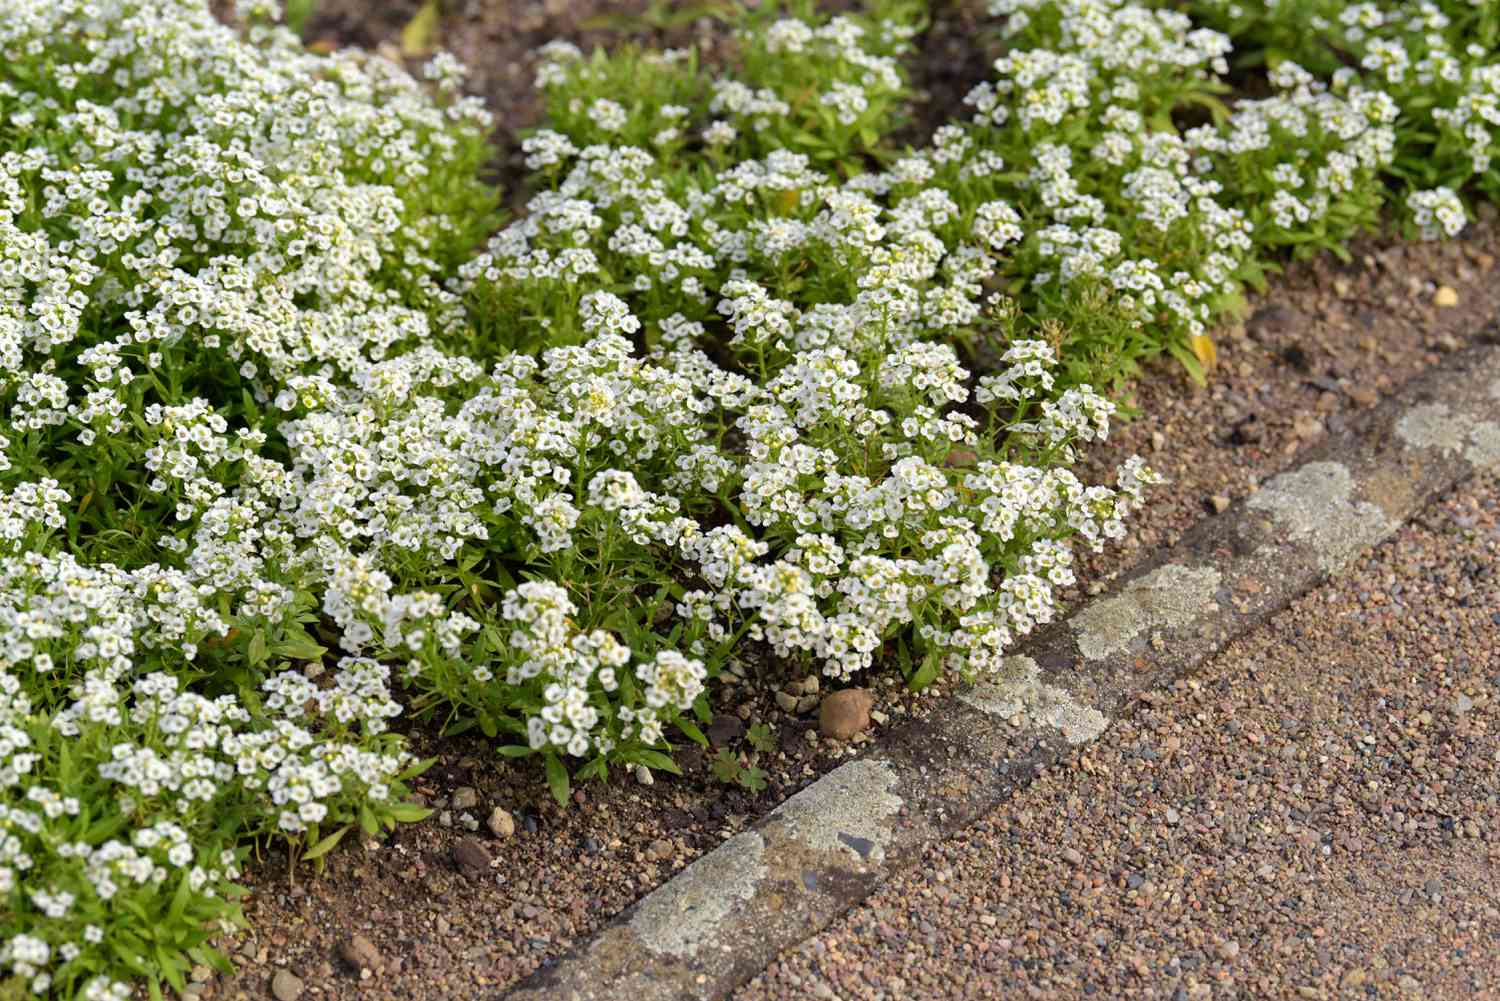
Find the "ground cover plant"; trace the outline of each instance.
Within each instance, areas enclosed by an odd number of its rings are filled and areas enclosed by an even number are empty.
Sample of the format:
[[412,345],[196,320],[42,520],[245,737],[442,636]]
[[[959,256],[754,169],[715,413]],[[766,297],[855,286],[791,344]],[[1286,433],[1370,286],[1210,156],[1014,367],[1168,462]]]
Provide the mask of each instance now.
[[501,754],[538,757],[555,791],[623,765],[671,770],[671,744],[697,740],[709,682],[729,660],[759,650],[841,680],[875,669],[901,670],[912,684],[991,673],[1015,641],[1054,616],[1076,547],[1119,539],[1155,477],[1135,459],[1109,484],[1084,484],[1068,466],[1116,415],[1111,396],[1145,358],[1169,351],[1199,379],[1213,360],[1211,325],[1291,252],[1335,251],[1390,206],[1417,236],[1455,234],[1467,220],[1464,198],[1493,196],[1500,88],[1492,15],[1478,4],[1137,4],[1111,0],[999,0],[991,6],[1006,52],[952,120],[917,150],[891,144],[910,97],[901,59],[928,11],[900,0],[832,19],[798,7],[742,14],[740,51],[726,66],[701,66],[691,51],[593,53],[554,43],[539,75],[549,119],[521,143],[533,178],[525,213],[506,222],[483,178],[490,116],[462,91],[463,67],[438,55],[417,76],[362,52],[309,53],[265,3],[220,24],[194,0],[0,1],[0,584],[0,989],[16,996],[127,997],[133,977],[178,986],[191,962],[223,962],[205,942],[237,917],[235,877],[248,849],[278,839],[313,862],[356,826],[371,834],[424,813],[403,801],[415,762],[388,722],[403,711],[486,733]]

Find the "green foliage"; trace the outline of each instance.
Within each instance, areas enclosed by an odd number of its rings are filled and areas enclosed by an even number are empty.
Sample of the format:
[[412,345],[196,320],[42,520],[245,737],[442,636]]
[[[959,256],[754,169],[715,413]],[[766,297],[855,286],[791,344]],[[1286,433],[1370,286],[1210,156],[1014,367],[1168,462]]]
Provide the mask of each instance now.
[[724,784],[740,786],[753,793],[759,793],[766,788],[766,773],[752,763],[746,764],[742,762],[740,756],[726,749],[718,751],[711,761],[710,767],[715,777]]

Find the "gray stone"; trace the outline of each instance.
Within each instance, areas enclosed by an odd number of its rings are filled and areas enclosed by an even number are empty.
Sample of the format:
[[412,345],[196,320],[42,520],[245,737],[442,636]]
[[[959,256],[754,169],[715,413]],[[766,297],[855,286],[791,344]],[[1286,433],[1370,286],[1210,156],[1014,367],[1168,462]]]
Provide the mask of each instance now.
[[1029,657],[1018,655],[1006,659],[994,681],[979,684],[959,695],[961,700],[979,710],[1014,723],[1023,722],[1057,728],[1070,744],[1082,744],[1096,739],[1108,726],[1109,720],[1098,710],[1080,703],[1064,689],[1042,683],[1038,664]]
[[1088,605],[1074,615],[1071,623],[1080,652],[1088,659],[1097,660],[1128,649],[1137,636],[1150,630],[1180,628],[1214,607],[1214,596],[1220,581],[1219,571],[1210,567],[1189,567],[1177,564],[1166,564],[1129,583],[1118,595]]
[[278,969],[271,979],[271,993],[277,1001],[297,1001],[302,996],[304,989],[304,983],[289,971],[285,969]]
[[720,924],[736,907],[751,899],[767,872],[763,859],[765,845],[760,835],[753,831],[735,836],[693,863],[642,900],[629,922],[629,929],[649,951],[685,959],[692,957],[701,947],[709,945]]
[[1315,550],[1319,567],[1327,574],[1337,573],[1359,552],[1385,539],[1397,527],[1379,506],[1353,500],[1354,482],[1349,469],[1340,463],[1323,461],[1309,463],[1298,469],[1274,477],[1247,501],[1249,508],[1270,514],[1285,530],[1290,539],[1306,543]]
[[[789,799],[769,815],[767,824],[778,821],[792,838],[815,850],[843,853],[850,861],[860,858],[879,864],[883,863],[890,834],[891,820],[904,803],[894,792],[896,773],[890,764],[876,759],[864,759],[843,764]],[[850,844],[850,838],[867,840],[870,846],[861,852]]]

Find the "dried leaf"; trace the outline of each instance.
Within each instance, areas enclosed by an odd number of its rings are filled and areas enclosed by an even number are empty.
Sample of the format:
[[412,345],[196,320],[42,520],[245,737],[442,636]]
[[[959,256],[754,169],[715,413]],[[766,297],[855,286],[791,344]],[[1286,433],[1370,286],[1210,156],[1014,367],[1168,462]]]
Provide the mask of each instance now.
[[1205,372],[1210,371],[1216,366],[1217,358],[1216,346],[1212,338],[1205,334],[1189,335],[1189,347],[1202,365]]
[[402,55],[408,58],[418,58],[429,54],[433,47],[433,39],[439,23],[440,13],[438,0],[427,0],[400,32],[400,50]]

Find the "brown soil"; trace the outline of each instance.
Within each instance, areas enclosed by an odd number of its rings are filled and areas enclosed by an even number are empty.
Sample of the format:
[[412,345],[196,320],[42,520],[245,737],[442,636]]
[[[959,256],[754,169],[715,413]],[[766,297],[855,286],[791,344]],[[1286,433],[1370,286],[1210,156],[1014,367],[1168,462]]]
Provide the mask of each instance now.
[[[786,679],[769,666],[762,682],[722,690],[718,711],[739,721],[772,723],[778,747],[752,760],[767,772],[768,788],[758,794],[722,784],[710,772],[709,755],[693,747],[678,756],[686,774],[644,787],[624,776],[578,789],[566,810],[552,803],[536,768],[498,759],[482,739],[439,739],[418,727],[411,732],[417,753],[439,758],[417,787],[440,814],[379,843],[365,842],[332,853],[320,878],[304,872],[289,881],[284,858],[273,855],[252,871],[246,912],[253,930],[229,943],[241,970],[233,978],[205,979],[200,998],[263,999],[276,970],[290,970],[313,998],[451,998],[494,993],[563,953],[646,892],[861,747],[818,739],[814,719],[778,709],[771,690]],[[1135,389],[1135,402],[1146,415],[1125,427],[1087,463],[1090,477],[1107,477],[1118,460],[1139,451],[1171,479],[1137,523],[1129,546],[1089,561],[1087,581],[1119,572],[1211,511],[1212,497],[1237,498],[1295,460],[1298,451],[1445,352],[1484,334],[1500,311],[1500,291],[1491,274],[1500,243],[1489,224],[1455,244],[1411,246],[1374,240],[1357,249],[1353,267],[1322,261],[1292,269],[1239,330],[1221,336],[1220,365],[1209,388],[1194,390],[1172,364],[1152,369]],[[531,50],[554,36],[588,45],[616,43],[627,34],[578,26],[597,12],[633,13],[644,3],[472,1],[445,16],[439,40],[475,68],[470,85],[498,112],[502,145],[539,112],[530,94]],[[950,109],[988,60],[974,58],[973,4],[956,4],[924,42],[918,82]],[[373,13],[362,0],[327,0],[307,36],[375,47],[394,38],[416,5],[401,2]],[[889,679],[874,682],[878,711],[893,719],[923,711],[941,692],[911,696]],[[672,33],[636,32],[628,36],[655,43],[724,46],[721,25],[703,20]],[[381,969],[365,979],[339,959],[339,948],[355,934],[366,936],[381,954]],[[493,859],[487,871],[459,871],[454,848],[475,837]],[[485,828],[494,807],[511,812],[516,832],[501,842]],[[1456,309],[1432,308],[1433,283],[1450,284],[1460,293]],[[476,790],[478,804],[466,811],[451,808],[452,793],[465,785]],[[726,741],[751,759],[742,736]],[[465,811],[478,823],[476,833],[464,828]]]

